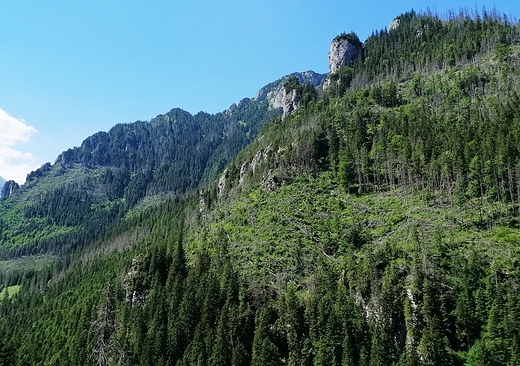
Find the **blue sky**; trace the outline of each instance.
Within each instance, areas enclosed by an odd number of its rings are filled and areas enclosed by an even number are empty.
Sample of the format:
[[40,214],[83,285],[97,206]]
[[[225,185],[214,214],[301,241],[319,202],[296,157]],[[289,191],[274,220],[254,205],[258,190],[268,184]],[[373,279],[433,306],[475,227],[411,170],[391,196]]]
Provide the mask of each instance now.
[[260,87],[290,72],[312,70],[323,73],[328,71],[328,52],[332,38],[344,31],[355,31],[363,42],[374,30],[385,28],[398,15],[412,9],[419,11],[429,8],[443,14],[448,9],[494,7],[507,15],[520,16],[520,3],[516,0],[487,2],[461,1],[457,3],[446,1],[366,1],[254,0],[246,1],[222,0],[217,2],[206,0],[176,1],[91,0],[15,1],[0,0],[0,176],[23,182],[27,173],[46,162],[53,162],[60,152],[81,144],[83,139],[100,130],[106,131],[115,124],[149,119],[178,106],[194,114],[200,110],[216,114],[244,97],[252,97]]

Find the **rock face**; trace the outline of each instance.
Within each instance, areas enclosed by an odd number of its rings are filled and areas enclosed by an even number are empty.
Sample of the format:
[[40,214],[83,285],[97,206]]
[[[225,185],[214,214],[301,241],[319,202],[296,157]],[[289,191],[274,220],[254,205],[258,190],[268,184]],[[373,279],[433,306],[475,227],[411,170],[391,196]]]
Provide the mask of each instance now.
[[3,184],[3,186],[0,192],[0,198],[6,198],[8,197],[16,191],[20,189],[20,187],[15,181],[11,180],[9,180]]
[[199,192],[199,213],[204,213],[207,209],[207,207],[205,199],[203,195],[204,191],[201,189]]
[[328,74],[320,74],[313,71],[306,71],[304,72],[298,72],[287,75],[277,80],[266,85],[257,92],[255,98],[245,98],[236,103],[234,103],[223,113],[230,114],[239,107],[244,106],[254,101],[258,102],[267,101],[270,110],[276,110],[280,109],[284,116],[292,113],[297,109],[301,98],[301,93],[297,90],[291,89],[287,90],[284,86],[287,81],[292,78],[296,78],[301,86],[309,84],[316,88],[318,93],[323,90],[323,86]]
[[330,73],[334,73],[340,68],[345,65],[351,65],[355,58],[360,54],[361,48],[361,43],[358,41],[356,41],[347,35],[340,35],[333,40],[331,46],[329,53],[329,67]]
[[241,187],[244,183],[245,176],[248,170],[249,170],[250,164],[249,162],[244,162],[246,163],[243,163],[240,170],[239,180],[239,184]]
[[125,300],[133,307],[137,306],[141,306],[145,304],[146,296],[146,292],[145,288],[147,287],[146,282],[144,266],[143,260],[141,257],[137,257],[132,260],[132,265],[130,270],[125,276],[123,280],[123,287],[125,291]]
[[315,87],[321,87],[328,74],[319,74],[312,71],[293,73],[267,85],[258,91],[254,99],[258,101],[268,100],[270,109],[286,108],[290,108],[289,106],[294,100],[294,96],[286,92],[284,85],[287,80],[292,77],[296,77],[301,85],[310,84]]
[[230,106],[228,110],[224,111],[227,115],[231,115],[235,110],[241,107],[245,106],[251,102],[251,99],[249,98],[244,98],[237,103],[239,104],[234,103]]
[[289,90],[285,88],[283,90],[282,106],[283,110],[283,117],[287,116],[287,115],[291,114],[298,109],[300,100],[301,99],[301,95],[298,90],[295,89]]
[[[246,175],[251,171],[254,174],[256,170],[260,168],[260,166],[266,163],[271,166],[279,166],[284,149],[276,150],[270,145],[264,149],[258,151],[250,162],[244,162],[241,167],[240,171],[239,182],[240,187],[244,185]],[[261,177],[261,187],[267,191],[272,191],[286,183],[286,179],[282,176],[274,169],[268,169],[264,167]]]
[[250,165],[253,172],[257,171],[256,170],[260,165],[268,160],[269,156],[273,151],[273,147],[272,146],[268,146],[268,147],[262,150],[257,151],[257,152],[253,158]]
[[393,31],[397,29],[399,27],[400,23],[400,19],[399,18],[395,18],[390,24],[388,28],[389,31]]
[[223,195],[226,185],[226,176],[228,172],[226,168],[219,179],[218,184],[217,197],[219,197],[219,198]]

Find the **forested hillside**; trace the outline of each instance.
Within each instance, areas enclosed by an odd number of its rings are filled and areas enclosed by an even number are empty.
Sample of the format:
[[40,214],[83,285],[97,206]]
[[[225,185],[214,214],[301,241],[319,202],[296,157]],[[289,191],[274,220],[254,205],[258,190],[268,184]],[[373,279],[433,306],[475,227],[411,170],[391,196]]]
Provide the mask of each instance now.
[[[295,113],[272,119],[260,128],[268,107],[229,122],[228,134],[204,126],[206,115],[188,116],[177,109],[148,123],[115,126],[111,131],[92,136],[79,148],[63,153],[55,165],[41,168],[28,181],[26,190],[2,202],[2,251],[8,260],[0,261],[0,364],[26,365],[520,365],[520,72],[520,27],[494,11],[480,15],[454,14],[443,20],[434,14],[403,13],[389,30],[376,32],[366,40],[358,58],[332,75],[322,96],[291,78],[284,87],[306,93]],[[51,251],[28,235],[59,236],[64,250]],[[13,223],[21,212],[34,231]],[[74,217],[74,206],[93,215]],[[200,156],[187,151],[185,146],[197,146]],[[73,181],[70,185],[57,184],[62,176]],[[16,256],[22,253],[41,253],[27,257]],[[25,252],[12,248],[34,248]]]
[[201,112],[194,116],[180,109],[174,109],[147,122],[143,121],[116,125],[107,132],[100,132],[86,139],[81,146],[64,151],[53,164],[48,163],[28,175],[27,180],[22,189],[15,190],[7,199],[0,200],[0,257],[7,258],[44,252],[68,254],[99,238],[109,227],[116,225],[126,212],[142,202],[145,197],[160,195],[182,195],[215,178],[235,154],[253,139],[264,122],[279,114],[279,110],[269,109],[267,100],[261,101],[253,100],[234,105],[232,109],[213,115]]

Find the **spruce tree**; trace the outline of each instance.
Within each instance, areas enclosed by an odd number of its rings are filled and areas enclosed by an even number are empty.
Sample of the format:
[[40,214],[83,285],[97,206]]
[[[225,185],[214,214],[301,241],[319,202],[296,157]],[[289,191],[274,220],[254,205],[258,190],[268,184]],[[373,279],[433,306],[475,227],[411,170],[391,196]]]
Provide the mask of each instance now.
[[10,366],[14,364],[14,358],[15,354],[13,350],[5,344],[3,340],[1,338],[0,340],[0,366]]
[[262,366],[267,365],[280,366],[282,365],[280,351],[273,341],[272,329],[274,326],[274,317],[273,310],[268,307],[263,307],[258,312],[255,321],[255,330],[252,354],[252,359],[251,366]]

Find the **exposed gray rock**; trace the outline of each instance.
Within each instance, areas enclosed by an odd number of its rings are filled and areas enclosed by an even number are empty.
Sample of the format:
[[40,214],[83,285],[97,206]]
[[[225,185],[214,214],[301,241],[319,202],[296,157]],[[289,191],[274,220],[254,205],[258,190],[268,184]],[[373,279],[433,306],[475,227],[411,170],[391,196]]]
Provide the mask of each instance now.
[[293,73],[267,85],[258,91],[254,99],[258,101],[268,100],[270,109],[284,108],[287,102],[288,97],[284,87],[285,82],[291,77],[296,77],[301,85],[310,84],[317,88],[321,87],[327,76],[327,74],[319,74],[312,71]]
[[430,27],[429,24],[427,24],[422,27],[416,30],[415,34],[415,38],[420,38],[424,36],[425,36],[426,32],[429,31]]
[[255,155],[252,160],[251,163],[251,167],[254,173],[254,170],[255,172],[257,166],[263,161],[263,157],[262,150],[259,150]]
[[[409,320],[405,324],[405,330],[407,326],[411,329],[415,329],[419,326],[421,322],[419,312],[420,314],[419,308],[419,304],[416,293],[415,295],[410,288],[406,288],[406,295],[410,303],[411,307],[411,316]],[[420,341],[417,336],[417,333],[412,331],[407,331],[405,335],[405,342],[410,348],[414,348],[414,345]]]
[[234,103],[223,113],[225,113],[229,115],[230,114],[240,107],[241,107],[245,106],[251,102],[251,99],[249,98],[244,98],[238,102],[238,106],[236,103]]
[[249,98],[243,98],[243,99],[239,101],[238,106],[239,107],[245,106],[246,105],[250,103],[251,99]]
[[226,177],[228,170],[227,172],[227,168],[223,173],[221,177],[219,179],[218,184],[217,197],[219,197],[220,198],[223,194],[226,184]]
[[207,210],[207,206],[205,201],[203,193],[204,193],[202,189],[199,192],[199,213],[202,213],[206,211]]
[[392,31],[396,30],[400,25],[400,20],[399,18],[395,18],[390,24],[388,28],[389,32]]
[[410,303],[413,309],[416,310],[418,307],[418,305],[415,297],[411,290],[411,289],[408,288],[406,291],[407,292],[407,296],[410,301]]
[[290,90],[284,89],[283,96],[282,104],[283,112],[283,117],[284,117],[291,114],[297,110],[299,106],[299,103],[301,99],[301,94],[298,90],[294,89]]
[[287,75],[277,80],[266,85],[257,92],[255,98],[244,98],[237,103],[233,103],[224,113],[229,115],[237,109],[246,105],[254,101],[258,102],[267,101],[270,109],[273,110],[281,109],[281,112],[285,115],[290,114],[298,108],[298,104],[301,97],[297,92],[285,90],[284,86],[288,79],[292,77],[296,77],[301,85],[309,84],[313,86],[320,92],[323,88],[323,84],[329,74],[320,74],[313,71],[306,71],[304,72],[298,72]]
[[330,74],[324,82],[323,85],[323,90],[329,89],[332,85],[338,81],[329,76],[336,73],[341,67],[351,65],[355,59],[359,56],[362,48],[362,44],[354,33],[348,34],[343,33],[333,39],[328,56],[329,58],[329,66]]
[[245,176],[248,170],[249,170],[250,164],[249,162],[244,162],[246,163],[243,163],[240,170],[239,181],[239,185],[241,185],[242,186],[244,182]]
[[[245,176],[250,169],[254,172],[258,169],[260,165],[266,162],[269,158],[271,154],[274,154],[274,161],[278,160],[279,156],[278,155],[284,150],[278,150],[278,153],[274,152],[274,148],[271,146],[269,146],[264,149],[257,151],[251,162],[247,162],[243,163],[241,167],[240,172],[239,184],[243,186]],[[269,180],[265,174],[262,177],[262,186],[264,185],[264,181]],[[270,170],[266,175],[272,175]]]
[[3,184],[2,188],[0,192],[0,198],[6,198],[10,196],[16,191],[20,189],[20,187],[15,181],[11,180],[9,180]]
[[132,307],[137,306],[141,306],[145,304],[146,296],[146,274],[143,268],[143,261],[141,255],[132,260],[132,265],[130,270],[125,276],[123,280],[123,287],[125,291],[125,299]]
[[252,169],[254,173],[255,171],[259,165],[266,161],[267,161],[269,155],[273,150],[272,146],[268,146],[268,147],[262,150],[259,150],[255,155],[255,156],[251,162],[251,169]]
[[274,171],[270,169],[262,175],[261,186],[264,190],[269,191],[273,191],[275,190],[286,183],[284,179],[278,175],[273,172]]
[[333,39],[329,53],[329,67],[330,73],[334,73],[339,70],[342,66],[351,65],[353,61],[357,58],[360,53],[361,49],[361,43],[354,41],[345,35],[341,35]]

